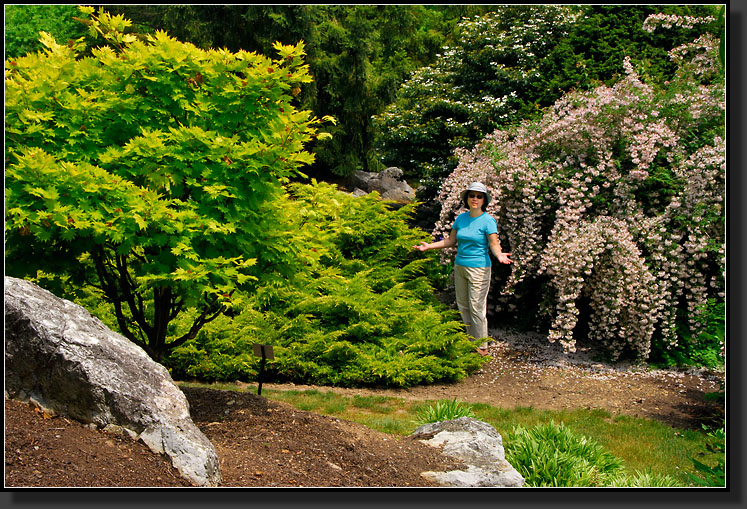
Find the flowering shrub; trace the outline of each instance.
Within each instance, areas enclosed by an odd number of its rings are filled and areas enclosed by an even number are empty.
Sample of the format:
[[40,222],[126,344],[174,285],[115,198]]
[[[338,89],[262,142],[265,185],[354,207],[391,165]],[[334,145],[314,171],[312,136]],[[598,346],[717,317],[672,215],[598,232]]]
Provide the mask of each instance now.
[[[614,360],[624,353],[648,359],[652,338],[658,336],[670,347],[677,344],[678,309],[687,319],[685,324],[694,338],[705,325],[702,318],[708,299],[724,299],[725,241],[724,225],[725,155],[724,129],[725,93],[723,77],[717,65],[718,41],[706,34],[694,42],[673,49],[669,56],[679,67],[674,79],[659,88],[644,83],[627,58],[624,65],[626,75],[613,86],[567,94],[538,120],[490,134],[472,150],[456,150],[460,163],[441,188],[442,211],[433,236],[446,235],[461,207],[458,194],[472,181],[483,181],[494,195],[487,211],[497,218],[504,249],[513,253],[514,265],[499,293],[494,291],[490,311],[499,311],[522,300],[522,289],[539,284],[545,302],[536,315],[550,314],[549,341],[560,341],[569,352],[575,350],[574,330],[582,320],[588,328],[589,338],[603,343]],[[588,304],[588,312],[580,312],[581,299]],[[445,250],[444,262],[454,254]],[[655,17],[644,26],[654,26]]]

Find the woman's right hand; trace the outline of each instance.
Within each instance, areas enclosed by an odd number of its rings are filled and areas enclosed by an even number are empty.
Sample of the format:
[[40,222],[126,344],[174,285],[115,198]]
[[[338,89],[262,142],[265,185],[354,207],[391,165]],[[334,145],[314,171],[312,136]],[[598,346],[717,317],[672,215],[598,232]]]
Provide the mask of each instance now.
[[412,246],[414,247],[412,248],[422,252],[423,252],[429,249],[429,244],[424,241],[419,245]]

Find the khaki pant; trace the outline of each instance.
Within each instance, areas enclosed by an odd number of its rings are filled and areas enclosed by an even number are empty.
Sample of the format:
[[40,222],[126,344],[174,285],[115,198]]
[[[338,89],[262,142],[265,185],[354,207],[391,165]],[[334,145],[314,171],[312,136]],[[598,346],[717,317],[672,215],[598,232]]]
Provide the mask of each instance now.
[[486,315],[487,307],[487,299],[491,278],[491,267],[484,267],[474,268],[455,265],[454,272],[455,289],[457,305],[467,329],[467,333],[477,340],[488,337],[488,327]]

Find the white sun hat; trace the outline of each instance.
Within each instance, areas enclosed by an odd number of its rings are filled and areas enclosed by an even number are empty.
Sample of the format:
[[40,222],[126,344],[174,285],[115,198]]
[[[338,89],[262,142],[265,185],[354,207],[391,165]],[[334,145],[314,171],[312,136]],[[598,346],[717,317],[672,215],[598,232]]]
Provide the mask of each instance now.
[[468,188],[461,193],[461,198],[465,206],[469,207],[466,198],[469,191],[474,191],[483,193],[485,196],[485,201],[483,205],[486,206],[488,205],[491,199],[490,193],[485,185],[479,182],[473,182]]

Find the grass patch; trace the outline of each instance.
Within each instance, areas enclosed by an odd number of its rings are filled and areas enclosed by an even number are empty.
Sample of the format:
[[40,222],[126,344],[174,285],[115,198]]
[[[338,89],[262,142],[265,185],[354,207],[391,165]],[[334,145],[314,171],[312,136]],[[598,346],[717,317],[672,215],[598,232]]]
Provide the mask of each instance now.
[[352,405],[356,408],[368,410],[372,412],[387,414],[393,411],[392,407],[388,405],[389,398],[381,396],[363,396],[355,395],[353,398]]
[[387,417],[363,415],[356,421],[372,429],[386,433],[401,436],[405,436],[411,434],[412,430],[410,423],[406,422],[401,419],[394,417]]

